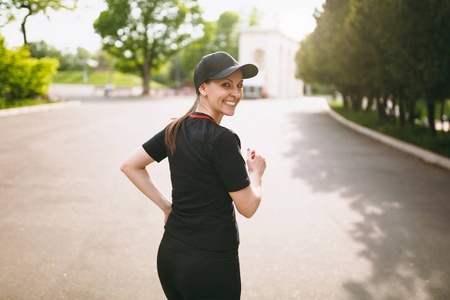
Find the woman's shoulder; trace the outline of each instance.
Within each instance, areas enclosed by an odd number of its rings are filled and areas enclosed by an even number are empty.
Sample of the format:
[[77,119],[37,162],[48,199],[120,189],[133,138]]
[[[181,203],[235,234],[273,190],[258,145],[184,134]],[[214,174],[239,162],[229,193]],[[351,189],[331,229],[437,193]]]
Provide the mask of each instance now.
[[227,144],[232,143],[236,143],[240,145],[240,140],[237,134],[232,130],[228,128],[218,125],[220,126],[214,126],[216,127],[213,140],[214,144],[222,144],[226,143]]
[[232,136],[236,135],[236,134],[233,130],[218,124],[210,124],[213,125],[208,128],[210,129],[209,131],[212,137],[216,138],[214,139],[220,138]]

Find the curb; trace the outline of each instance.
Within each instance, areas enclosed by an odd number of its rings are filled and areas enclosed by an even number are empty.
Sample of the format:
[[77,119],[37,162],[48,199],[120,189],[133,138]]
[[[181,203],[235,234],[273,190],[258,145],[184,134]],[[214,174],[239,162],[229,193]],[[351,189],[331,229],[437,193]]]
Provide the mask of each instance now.
[[397,139],[364,127],[346,119],[334,111],[326,102],[323,108],[330,116],[340,123],[362,134],[372,138],[389,146],[395,149],[399,150],[416,157],[421,159],[427,163],[437,165],[446,169],[450,171],[450,159],[442,155],[437,154],[428,150],[423,149],[414,145],[401,141]]
[[16,108],[4,109],[0,110],[0,117],[5,117],[10,116],[30,113],[42,111],[47,111],[65,108],[70,107],[76,107],[81,105],[81,101],[75,100],[77,101],[70,101],[59,103],[46,104],[40,105],[21,107]]

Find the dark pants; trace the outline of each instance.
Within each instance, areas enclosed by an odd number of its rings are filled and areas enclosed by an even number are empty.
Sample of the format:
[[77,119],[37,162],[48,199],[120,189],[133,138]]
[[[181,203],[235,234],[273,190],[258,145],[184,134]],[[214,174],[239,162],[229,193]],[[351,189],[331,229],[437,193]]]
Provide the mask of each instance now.
[[165,294],[169,300],[186,299],[206,299],[211,300],[215,299],[232,300],[240,300],[241,286],[238,251],[224,252],[215,252],[198,249],[182,242],[165,233],[162,240],[159,248],[157,261],[158,269],[158,274]]

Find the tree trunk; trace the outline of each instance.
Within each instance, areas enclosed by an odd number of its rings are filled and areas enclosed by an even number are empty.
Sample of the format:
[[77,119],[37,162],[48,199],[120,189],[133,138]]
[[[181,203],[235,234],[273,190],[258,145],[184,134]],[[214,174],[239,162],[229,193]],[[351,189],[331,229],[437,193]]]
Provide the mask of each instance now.
[[352,95],[352,104],[353,110],[357,112],[361,111],[362,107],[362,98],[358,93],[354,93],[356,94]]
[[[150,75],[152,64],[152,59],[151,50],[147,47],[151,46],[149,44],[148,34],[145,34],[145,42],[143,52],[144,59],[143,57],[142,72],[142,77],[143,83],[142,96],[146,96],[150,95],[150,81],[151,73]],[[147,26],[149,24],[146,24],[146,28]],[[152,47],[154,46],[153,44]]]
[[380,121],[384,121],[386,118],[386,111],[385,107],[386,103],[386,97],[378,97],[377,110],[378,108],[378,116]]
[[412,124],[415,124],[416,112],[416,100],[414,99],[410,99],[412,100],[408,101],[409,105],[408,106],[408,122]]
[[434,116],[435,116],[435,102],[432,100],[427,99],[427,111],[429,127],[429,134],[434,137],[435,135],[436,137],[436,132]]
[[149,62],[144,62],[142,74],[143,83],[143,87],[142,96],[149,95],[150,93],[150,86],[149,88],[150,80],[150,69]]
[[27,37],[26,32],[26,23],[27,19],[31,14],[32,16],[32,11],[30,7],[23,5],[22,4],[22,8],[24,8],[28,9],[29,12],[28,13],[24,18],[22,23],[21,24],[21,30],[23,35],[24,45],[28,45]]
[[348,106],[348,94],[345,92],[342,93],[343,101],[343,107],[347,108]]
[[404,126],[406,122],[405,111],[405,105],[404,103],[405,101],[402,95],[401,97],[400,95],[399,100],[399,114],[400,126]]

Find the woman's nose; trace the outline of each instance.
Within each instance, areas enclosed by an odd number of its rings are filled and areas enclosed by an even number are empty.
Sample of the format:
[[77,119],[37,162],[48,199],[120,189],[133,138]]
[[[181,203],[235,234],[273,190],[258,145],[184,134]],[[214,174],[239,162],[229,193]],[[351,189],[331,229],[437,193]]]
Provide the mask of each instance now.
[[242,96],[242,89],[236,86],[237,87],[233,88],[232,93],[232,95],[238,99]]

